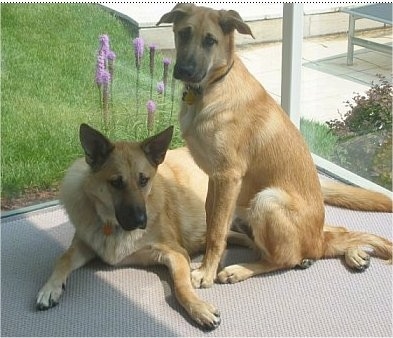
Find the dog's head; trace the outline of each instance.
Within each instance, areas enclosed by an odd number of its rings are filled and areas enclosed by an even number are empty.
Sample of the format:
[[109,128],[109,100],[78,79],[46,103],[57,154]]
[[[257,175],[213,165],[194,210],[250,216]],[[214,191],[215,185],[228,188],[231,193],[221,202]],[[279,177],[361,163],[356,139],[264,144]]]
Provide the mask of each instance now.
[[84,188],[94,203],[98,214],[102,222],[108,222],[118,224],[125,230],[144,229],[147,223],[146,201],[151,189],[153,179],[157,171],[158,166],[163,162],[173,134],[173,127],[170,127],[162,132],[141,142],[112,142],[98,131],[83,123],[80,127],[80,141],[85,153],[85,159],[90,168],[90,172]]
[[234,45],[234,29],[243,34],[248,34],[253,36],[249,26],[245,23],[237,12],[232,10],[214,10],[209,8],[196,6],[194,4],[180,3],[175,6],[170,12],[163,15],[157,24],[168,23],[173,23],[173,29],[175,38],[176,54],[176,63],[174,69],[174,77],[188,84],[204,86],[206,84],[213,81],[226,73],[231,66],[233,61]]

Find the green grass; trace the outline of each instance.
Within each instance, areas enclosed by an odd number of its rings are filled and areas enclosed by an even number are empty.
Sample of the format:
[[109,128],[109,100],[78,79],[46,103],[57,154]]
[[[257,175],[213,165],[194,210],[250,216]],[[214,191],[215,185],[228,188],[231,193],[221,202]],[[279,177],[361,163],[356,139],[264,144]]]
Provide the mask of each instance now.
[[[147,136],[146,123],[146,105],[150,91],[149,56],[146,50],[140,75],[140,111],[136,117],[136,96],[135,92],[136,74],[134,53],[132,43],[136,31],[98,5],[90,4],[2,4],[1,9],[1,35],[2,43],[1,84],[2,98],[1,102],[2,196],[18,195],[32,188],[44,189],[57,184],[64,174],[65,170],[75,158],[82,155],[78,137],[79,124],[85,122],[105,132],[110,137],[116,139],[141,139]],[[98,88],[94,82],[96,58],[99,47],[99,37],[102,33],[110,36],[111,49],[116,53],[115,74],[112,89],[112,97],[109,128],[105,128],[102,117]],[[154,99],[158,104],[156,132],[176,122],[177,116],[170,116],[171,105],[169,92],[164,103],[154,91]],[[162,77],[163,68],[162,61],[163,55],[157,55],[153,87]],[[177,129],[171,147],[176,147],[182,142]]]
[[338,138],[330,132],[330,130],[326,124],[308,120],[302,118],[300,122],[300,128],[301,132],[307,143],[311,152],[319,156],[328,160],[332,160],[332,155],[336,146]]
[[[55,187],[72,161],[82,155],[78,134],[80,123],[85,122],[102,131],[113,139],[129,139],[140,140],[147,136],[145,104],[150,97],[149,51],[145,51],[140,77],[140,112],[136,114],[136,70],[132,41],[136,34],[133,28],[112,15],[100,6],[92,4],[1,4],[1,11],[1,89],[2,93],[1,108],[1,144],[2,152],[1,161],[2,197],[15,197],[33,189],[37,190]],[[101,34],[109,34],[111,47],[116,54],[115,69],[109,125],[104,126],[95,77],[96,58]],[[301,128],[313,152],[329,159],[335,143],[326,126],[302,120]],[[166,95],[165,101],[153,90],[158,107],[155,131],[162,130],[172,124],[176,125],[172,148],[183,145],[177,123],[177,103],[174,104],[173,115],[170,93]],[[165,55],[157,55],[153,86],[162,79],[163,66],[162,60]],[[179,97],[179,84],[174,97]]]

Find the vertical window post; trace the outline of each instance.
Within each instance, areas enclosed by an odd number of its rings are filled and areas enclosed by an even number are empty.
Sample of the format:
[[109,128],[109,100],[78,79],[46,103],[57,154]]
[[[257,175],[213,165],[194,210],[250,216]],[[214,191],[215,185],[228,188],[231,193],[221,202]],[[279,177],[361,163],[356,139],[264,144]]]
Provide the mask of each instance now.
[[284,3],[283,8],[283,25],[282,56],[281,98],[281,105],[290,117],[293,123],[298,127],[300,127],[300,119],[301,79],[301,66],[303,35],[303,4]]

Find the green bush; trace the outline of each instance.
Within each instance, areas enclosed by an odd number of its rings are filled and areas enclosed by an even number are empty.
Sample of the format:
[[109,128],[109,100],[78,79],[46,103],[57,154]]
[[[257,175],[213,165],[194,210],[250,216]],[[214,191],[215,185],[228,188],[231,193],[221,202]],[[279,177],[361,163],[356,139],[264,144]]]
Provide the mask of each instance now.
[[338,137],[338,142],[333,157],[333,161],[347,169],[384,187],[390,190],[392,189],[392,100],[393,94],[391,81],[388,81],[385,77],[378,75],[379,79],[378,83],[372,83],[371,87],[364,95],[356,94],[353,98],[353,102],[347,101],[346,103],[349,108],[348,112],[339,120],[337,119],[326,122],[332,133]]
[[364,95],[356,94],[353,98],[353,102],[346,101],[346,105],[350,108],[341,120],[336,119],[326,122],[334,134],[343,138],[348,137],[362,135],[377,131],[386,130],[391,131],[392,127],[392,83],[384,77],[380,75],[376,75],[379,77],[379,83],[375,83],[373,82],[371,87]]

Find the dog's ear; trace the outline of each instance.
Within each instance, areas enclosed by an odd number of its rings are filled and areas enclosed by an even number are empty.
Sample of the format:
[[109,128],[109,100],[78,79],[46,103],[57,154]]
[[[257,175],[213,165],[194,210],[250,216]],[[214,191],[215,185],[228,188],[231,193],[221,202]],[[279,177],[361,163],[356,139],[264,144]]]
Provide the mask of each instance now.
[[251,35],[255,40],[255,38],[250,28],[243,20],[240,16],[239,13],[233,10],[221,10],[219,11],[220,15],[220,19],[219,23],[224,33],[229,33],[236,29],[240,34],[246,34]]
[[164,161],[166,153],[170,144],[172,138],[173,132],[173,125],[162,132],[149,138],[145,140],[141,143],[141,147],[149,161],[152,165],[156,167]]
[[178,20],[178,19],[191,12],[195,5],[191,3],[179,3],[169,12],[163,15],[156,25],[157,26],[163,23],[173,23]]
[[85,153],[85,158],[88,165],[94,170],[98,170],[104,163],[114,148],[114,145],[102,134],[98,131],[86,124],[80,124],[80,141]]

